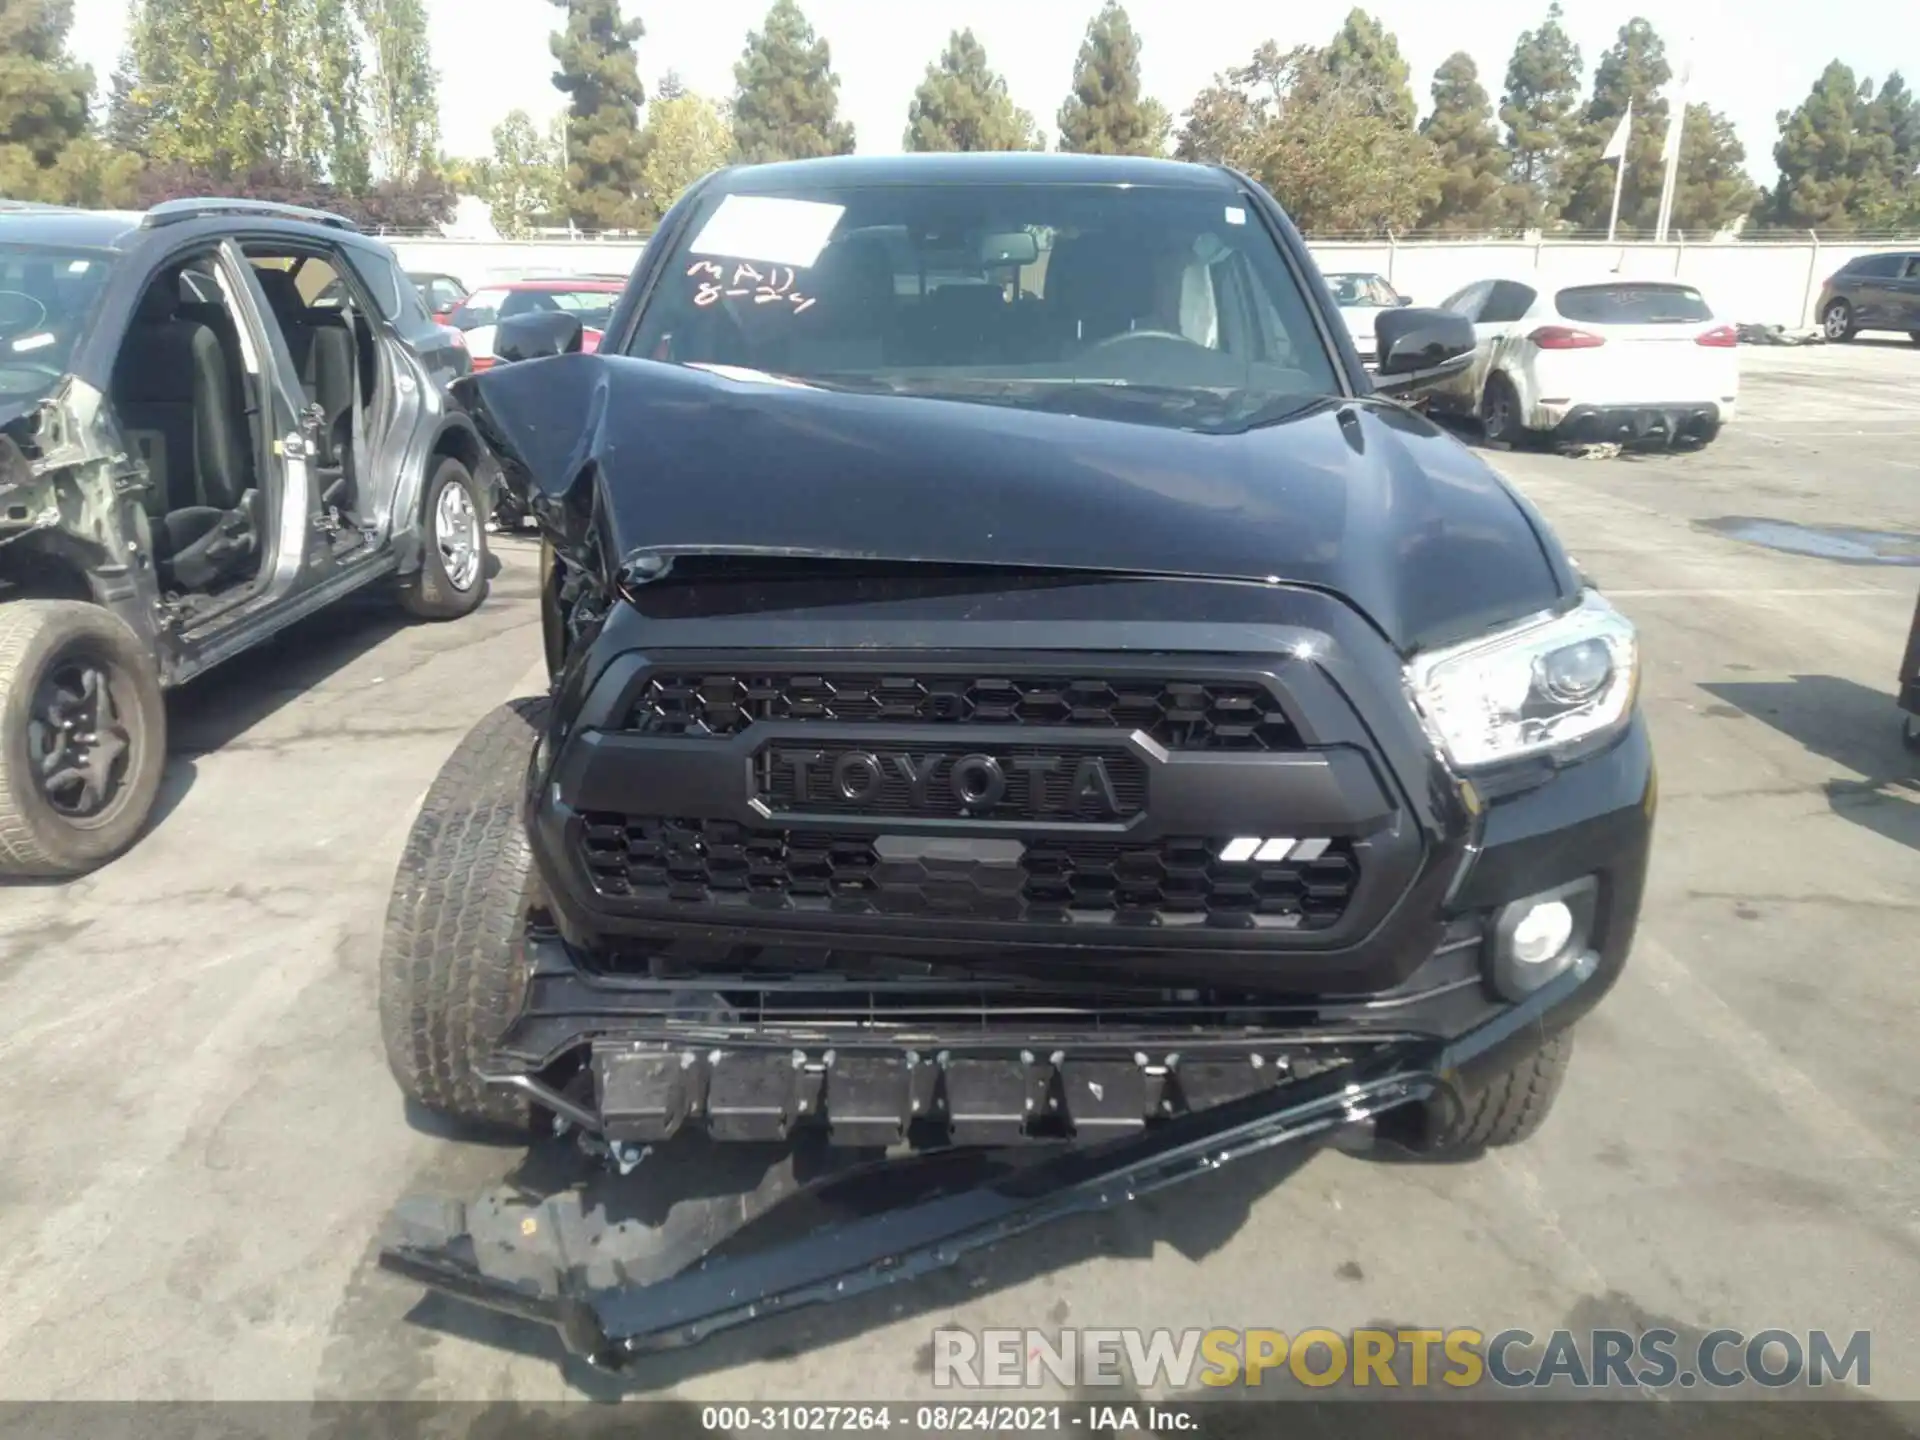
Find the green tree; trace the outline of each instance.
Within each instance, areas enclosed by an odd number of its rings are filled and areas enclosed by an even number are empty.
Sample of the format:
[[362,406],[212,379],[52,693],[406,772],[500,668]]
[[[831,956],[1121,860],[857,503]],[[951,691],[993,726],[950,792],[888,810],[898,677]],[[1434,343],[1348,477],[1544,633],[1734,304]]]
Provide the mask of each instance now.
[[1864,119],[1861,85],[1850,68],[1836,59],[1829,63],[1805,100],[1794,111],[1778,113],[1780,136],[1773,152],[1780,176],[1767,202],[1764,220],[1779,226],[1840,234],[1855,231],[1864,190],[1869,199],[1879,170],[1864,163],[1857,126]]
[[775,0],[759,31],[750,32],[741,58],[734,67],[736,93],[731,106],[731,118],[738,158],[748,164],[853,153],[856,138],[851,124],[837,117],[840,78],[832,71],[830,44],[816,33],[794,0]]
[[654,212],[663,215],[691,184],[727,163],[733,148],[733,136],[728,122],[711,102],[684,89],[668,98],[657,98],[649,105],[647,155],[642,171],[643,189]]
[[1303,46],[1284,53],[1268,41],[1245,67],[1223,73],[1194,101],[1176,151],[1180,158],[1233,163],[1268,187],[1302,229],[1314,234],[1378,233],[1411,228],[1432,203],[1441,182],[1436,152],[1425,136],[1381,112],[1371,86],[1340,79],[1327,64],[1325,50]]
[[1072,91],[1058,113],[1059,149],[1067,152],[1122,155],[1159,155],[1165,152],[1172,119],[1164,107],[1142,96],[1140,69],[1140,40],[1119,0],[1107,0],[1089,25],[1076,60]]
[[58,179],[41,173],[55,168],[66,151],[87,132],[93,77],[90,68],[74,64],[66,49],[72,18],[72,0],[0,0],[0,193],[46,199],[46,187],[58,188]]
[[424,0],[355,0],[367,40],[368,62],[365,83],[366,124],[372,172],[389,179],[408,180],[434,169],[439,140],[438,77],[432,62],[428,33],[428,18]]
[[575,224],[591,231],[635,228],[648,219],[640,189],[645,147],[639,117],[646,98],[638,70],[635,44],[646,33],[640,19],[623,20],[619,0],[551,0],[566,12],[565,28],[554,33],[549,46],[559,68],[552,81],[570,100],[566,134],[567,211]]
[[927,67],[926,75],[911,100],[903,147],[910,152],[1031,150],[1037,147],[1033,117],[1013,104],[1005,80],[989,67],[985,51],[971,30],[953,32],[941,57]]
[[1409,128],[1414,124],[1417,106],[1410,85],[1410,68],[1400,53],[1396,37],[1367,12],[1357,8],[1351,10],[1325,53],[1328,69],[1336,79],[1370,97],[1382,114]]
[[560,138],[565,120],[558,122],[551,133],[544,136],[526,111],[515,109],[492,130],[493,154],[473,167],[473,191],[488,204],[494,229],[507,238],[523,238],[538,222],[563,212],[567,197],[566,178],[562,168]]
[[319,102],[310,26],[295,5],[264,5],[255,0],[135,0],[129,18],[128,60],[117,128],[127,115],[138,115],[145,157],[161,165],[178,165],[222,182],[264,166],[318,168],[324,146],[324,111]]
[[1488,233],[1510,222],[1512,215],[1512,198],[1508,192],[1511,158],[1500,143],[1490,100],[1479,82],[1475,63],[1466,52],[1455,52],[1439,65],[1432,84],[1433,109],[1419,129],[1433,147],[1439,170],[1437,193],[1420,220],[1421,228],[1458,233]]
[[[1644,19],[1635,18],[1620,27],[1615,44],[1604,51],[1595,67],[1593,94],[1566,151],[1564,169],[1567,195],[1561,217],[1573,229],[1604,231],[1610,220],[1617,163],[1623,165],[1619,222],[1621,230],[1651,233],[1656,228],[1665,168],[1663,157],[1670,113],[1667,100],[1659,93],[1673,77],[1662,40]],[[1616,162],[1600,156],[1630,105],[1632,118],[1623,160]]]
[[1565,200],[1563,151],[1578,123],[1581,54],[1563,28],[1561,8],[1554,0],[1540,26],[1521,33],[1509,62],[1499,118],[1506,128],[1506,147],[1511,155],[1522,224],[1535,226],[1558,213]]
[[336,186],[355,194],[365,191],[373,176],[365,114],[365,93],[361,53],[346,0],[314,0],[312,33],[316,41],[314,59],[324,147],[323,160],[327,178]]
[[1730,120],[1703,104],[1688,104],[1683,115],[1680,158],[1670,223],[1674,229],[1688,236],[1717,233],[1751,210],[1757,192],[1745,168],[1745,151]]
[[1869,231],[1904,231],[1920,225],[1920,129],[1920,111],[1900,72],[1894,71],[1858,111],[1854,166],[1856,193],[1852,208],[1860,228]]

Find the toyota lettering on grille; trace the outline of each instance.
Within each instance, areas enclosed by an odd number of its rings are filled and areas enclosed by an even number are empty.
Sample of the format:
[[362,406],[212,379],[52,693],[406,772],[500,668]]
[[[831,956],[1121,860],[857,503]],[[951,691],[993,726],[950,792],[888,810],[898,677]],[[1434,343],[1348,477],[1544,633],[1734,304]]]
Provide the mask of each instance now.
[[1114,820],[1137,814],[1145,806],[1145,774],[1138,758],[1122,753],[1066,752],[1023,747],[994,751],[927,751],[857,747],[830,749],[776,747],[760,753],[753,772],[757,799],[770,811],[957,818]]

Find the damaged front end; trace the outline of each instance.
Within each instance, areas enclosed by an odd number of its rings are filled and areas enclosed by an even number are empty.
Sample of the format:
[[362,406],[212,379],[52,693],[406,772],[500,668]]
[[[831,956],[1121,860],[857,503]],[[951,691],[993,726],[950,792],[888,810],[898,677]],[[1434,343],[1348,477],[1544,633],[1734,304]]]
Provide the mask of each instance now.
[[[790,981],[730,993],[759,1002],[751,1016],[723,996],[650,981],[594,995],[555,937],[536,935],[533,984],[491,1081],[532,1096],[559,1135],[599,1162],[584,1179],[562,1186],[510,1186],[471,1204],[412,1199],[396,1214],[379,1262],[388,1270],[461,1300],[556,1328],[570,1352],[614,1370],[652,1352],[692,1345],[724,1330],[919,1277],[1051,1221],[1111,1208],[1273,1147],[1326,1137],[1471,1083],[1467,1077],[1536,1039],[1541,1017],[1592,974],[1586,965],[1521,1006],[1473,1024],[1458,987],[1426,982],[1395,996],[1223,1016],[1156,996],[1049,993],[1017,984],[979,990],[962,1007],[927,981],[803,986]],[[546,1065],[516,1046],[541,1046],[564,1033],[566,1040]],[[1451,1006],[1461,1033],[1445,1041],[1430,1032]],[[591,1015],[601,1037],[583,1043],[570,1011]]]
[[68,374],[33,396],[0,399],[0,600],[14,587],[39,595],[102,599],[141,633],[148,633],[150,617],[136,601],[137,580],[146,546],[146,521],[139,502],[146,486],[146,472],[122,442],[104,397],[85,381]]
[[[1575,581],[1519,502],[1458,445],[1397,411],[1318,411],[1234,437],[767,383],[618,357],[574,355],[498,367],[457,386],[517,502],[542,525],[551,700],[518,797],[530,857],[529,912],[515,938],[513,1011],[473,1076],[491,1096],[524,1102],[586,1177],[512,1186],[476,1203],[408,1202],[382,1252],[383,1266],[448,1294],[559,1328],[569,1347],[602,1366],[920,1274],[1023,1230],[1203,1175],[1240,1156],[1366,1124],[1414,1146],[1461,1098],[1599,999],[1631,945],[1650,826],[1651,760],[1640,726],[1578,769],[1523,774],[1492,801],[1444,770],[1407,697],[1404,658],[1422,644],[1569,603]],[[1540,903],[1566,921],[1559,951],[1515,980],[1516,923]]]

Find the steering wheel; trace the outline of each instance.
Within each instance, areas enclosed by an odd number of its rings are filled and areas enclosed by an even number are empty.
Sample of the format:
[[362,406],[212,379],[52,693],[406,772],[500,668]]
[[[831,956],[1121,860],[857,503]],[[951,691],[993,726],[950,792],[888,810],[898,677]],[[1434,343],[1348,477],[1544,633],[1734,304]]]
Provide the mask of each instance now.
[[1084,354],[1115,347],[1122,344],[1146,340],[1172,341],[1191,346],[1193,342],[1183,335],[1165,330],[1150,329],[1123,331],[1094,342],[1086,347]]

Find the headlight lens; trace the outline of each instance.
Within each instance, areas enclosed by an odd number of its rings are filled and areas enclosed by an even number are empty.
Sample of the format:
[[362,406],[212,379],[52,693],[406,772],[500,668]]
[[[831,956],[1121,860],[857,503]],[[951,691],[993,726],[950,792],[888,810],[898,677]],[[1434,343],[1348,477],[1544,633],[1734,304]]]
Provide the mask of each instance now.
[[1427,730],[1456,768],[1468,769],[1560,750],[1619,728],[1630,713],[1639,681],[1635,628],[1596,592],[1586,591],[1578,607],[1565,615],[1526,622],[1496,635],[1417,657],[1407,670],[1408,690]]

